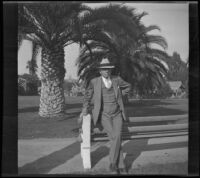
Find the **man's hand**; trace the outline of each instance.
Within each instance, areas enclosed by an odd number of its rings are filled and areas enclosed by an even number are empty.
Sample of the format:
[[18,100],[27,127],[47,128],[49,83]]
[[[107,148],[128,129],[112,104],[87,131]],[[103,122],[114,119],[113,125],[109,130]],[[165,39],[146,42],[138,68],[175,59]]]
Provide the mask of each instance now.
[[82,112],[81,113],[77,121],[79,126],[79,134],[77,138],[78,143],[79,142],[82,142],[82,135],[81,137],[82,131],[82,126],[83,116],[86,116],[87,114]]
[[82,139],[82,135],[81,137],[82,133],[82,129],[79,129],[79,134],[77,138],[78,143],[79,142],[80,142],[84,141]]
[[77,122],[78,122],[79,125],[82,125],[83,117],[84,116],[88,115],[85,113],[81,113],[79,117]]

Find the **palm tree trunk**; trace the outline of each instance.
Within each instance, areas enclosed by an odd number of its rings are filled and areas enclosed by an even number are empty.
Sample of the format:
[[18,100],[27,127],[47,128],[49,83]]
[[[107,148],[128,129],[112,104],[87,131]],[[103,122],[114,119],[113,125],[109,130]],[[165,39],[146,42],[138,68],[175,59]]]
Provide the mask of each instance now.
[[42,117],[51,117],[60,116],[64,114],[65,109],[65,105],[64,90],[63,85],[65,73],[64,62],[64,51],[63,46],[58,45],[54,45],[54,47],[50,49],[44,48],[42,49],[41,70],[41,91],[40,102],[39,115]]
[[30,65],[31,64],[29,69],[30,71],[30,75],[36,75],[37,69],[38,68],[36,59],[39,49],[39,45],[35,44],[37,43],[32,42],[32,57],[30,61]]

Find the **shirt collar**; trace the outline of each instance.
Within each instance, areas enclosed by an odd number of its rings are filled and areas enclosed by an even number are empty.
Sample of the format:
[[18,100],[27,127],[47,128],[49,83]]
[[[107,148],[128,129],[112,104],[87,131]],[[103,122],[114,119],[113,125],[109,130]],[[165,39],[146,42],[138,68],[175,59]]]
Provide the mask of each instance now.
[[111,78],[110,77],[106,79],[105,77],[101,76],[104,82],[105,81],[111,81]]

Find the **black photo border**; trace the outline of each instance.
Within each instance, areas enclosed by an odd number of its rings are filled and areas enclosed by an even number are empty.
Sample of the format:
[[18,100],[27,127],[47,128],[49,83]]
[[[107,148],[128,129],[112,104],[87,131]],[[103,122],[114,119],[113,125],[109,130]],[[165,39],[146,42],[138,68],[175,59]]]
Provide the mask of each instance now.
[[[17,76],[18,76],[17,69],[17,55],[18,51],[17,44],[17,31],[18,27],[17,18],[17,8],[18,6],[16,2],[11,3],[3,3],[2,10],[2,20],[3,24],[2,41],[3,54],[2,57],[2,72],[3,90],[2,95],[3,103],[3,113],[1,123],[2,121],[2,147],[1,172],[2,176],[18,176],[17,158],[18,152],[18,111],[18,99]],[[198,7],[198,2],[194,3],[189,3],[189,60],[190,58],[189,67],[189,142],[188,147],[189,149],[188,172],[189,175],[199,175],[199,35],[198,30],[199,30]],[[134,2],[132,1],[126,1],[129,2]]]

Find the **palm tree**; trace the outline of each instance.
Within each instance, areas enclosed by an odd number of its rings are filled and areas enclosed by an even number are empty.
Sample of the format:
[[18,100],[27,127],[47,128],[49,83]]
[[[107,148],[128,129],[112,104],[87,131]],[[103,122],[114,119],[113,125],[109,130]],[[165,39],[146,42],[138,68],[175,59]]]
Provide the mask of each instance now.
[[[165,81],[165,77],[167,70],[163,62],[167,60],[168,56],[165,51],[157,49],[151,47],[152,44],[157,44],[166,50],[167,46],[167,41],[161,36],[148,34],[153,30],[160,30],[158,26],[152,25],[148,27],[144,26],[141,22],[141,18],[146,15],[146,13],[136,14],[135,9],[131,9],[125,6],[120,6],[123,10],[123,15],[132,20],[135,25],[130,27],[134,29],[135,36],[133,34],[131,39],[129,34],[128,36],[126,31],[116,28],[115,24],[106,23],[101,25],[105,35],[101,36],[102,40],[97,42],[95,41],[90,41],[88,44],[89,48],[85,46],[82,47],[81,52],[77,61],[79,79],[84,81],[87,86],[90,79],[98,75],[98,70],[95,69],[96,65],[102,57],[109,57],[112,62],[116,63],[117,68],[115,72],[123,78],[131,83],[133,87],[137,88],[141,91],[141,87],[146,90],[152,89],[161,86]],[[119,9],[119,6],[115,5],[111,8]],[[96,30],[95,35],[99,34]]]
[[[78,43],[82,46],[86,46],[91,53],[88,43],[90,41],[101,41],[101,37],[104,35],[99,24],[103,23],[105,24],[109,22],[116,25],[120,29],[122,29],[133,38],[135,37],[134,28],[129,28],[135,24],[129,19],[130,18],[121,12],[119,13],[118,9],[111,7],[113,6],[93,10],[79,3],[67,3],[61,2],[48,3],[19,4],[19,19],[18,24],[19,38],[19,47],[21,39],[27,39],[31,41],[42,48],[41,63],[41,92],[39,114],[40,116],[45,117],[57,116],[64,113],[65,107],[63,84],[65,74],[64,61],[64,47],[73,43]],[[98,36],[94,33],[98,31]]]

